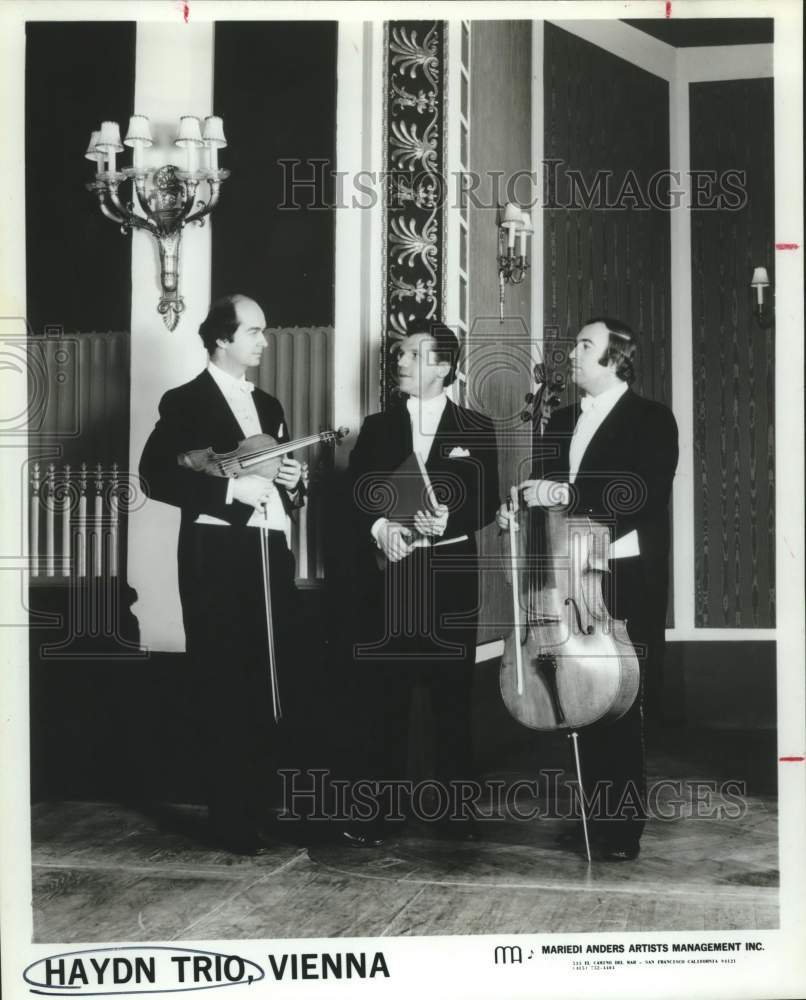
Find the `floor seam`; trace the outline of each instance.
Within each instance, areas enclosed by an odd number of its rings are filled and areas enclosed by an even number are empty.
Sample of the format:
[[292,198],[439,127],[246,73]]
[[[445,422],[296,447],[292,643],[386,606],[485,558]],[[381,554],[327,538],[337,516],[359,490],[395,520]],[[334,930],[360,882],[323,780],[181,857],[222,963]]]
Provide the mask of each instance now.
[[381,937],[385,937],[392,925],[405,910],[410,906],[424,893],[426,887],[424,884],[412,897],[403,904],[388,923],[383,929],[378,936]]
[[717,894],[721,900],[733,898],[749,902],[748,896],[752,896],[754,902],[763,901],[765,896],[777,896],[780,887],[753,887],[754,890],[718,892],[719,887],[712,885],[703,890],[653,886],[645,888],[637,887],[623,887],[602,883],[587,883],[583,885],[575,886],[566,882],[554,884],[550,883],[514,883],[474,882],[443,879],[439,880],[427,880],[423,878],[408,878],[391,880],[382,876],[348,871],[319,863],[320,869],[325,872],[330,871],[336,874],[383,882],[394,881],[405,884],[440,887],[469,888],[487,891],[499,889],[525,889],[537,891],[559,891],[617,893],[624,895],[636,895],[657,896],[660,887],[666,895],[682,898],[691,898],[696,899]]
[[211,917],[243,893],[265,881],[273,875],[291,868],[302,858],[307,856],[307,850],[301,849],[298,854],[276,869],[269,873],[265,873],[248,884],[239,887],[229,896],[203,915],[188,924],[168,939],[170,940],[185,940],[192,929]]
[[[69,870],[97,872],[109,871],[152,876],[160,878],[179,876],[196,876],[222,879],[229,878],[250,878],[255,870],[246,866],[229,867],[224,865],[213,867],[191,867],[179,866],[175,867],[142,865],[125,865],[108,863],[50,862],[32,862],[32,869],[53,870]],[[301,851],[277,867],[261,871],[261,876],[268,876],[282,871],[301,856],[305,854],[305,849]]]

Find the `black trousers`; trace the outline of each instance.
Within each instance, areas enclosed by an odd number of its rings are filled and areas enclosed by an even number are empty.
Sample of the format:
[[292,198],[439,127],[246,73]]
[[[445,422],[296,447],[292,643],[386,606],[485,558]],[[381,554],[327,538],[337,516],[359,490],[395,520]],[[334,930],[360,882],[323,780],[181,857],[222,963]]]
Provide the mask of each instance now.
[[[216,835],[236,839],[254,834],[270,803],[272,784],[272,751],[277,735],[272,708],[259,529],[194,524],[191,549],[193,579],[185,610],[188,650],[204,690],[205,763],[211,825]],[[294,586],[294,561],[282,532],[268,532],[272,609],[281,701],[284,671],[289,669],[296,614],[296,592]]]
[[615,722],[582,730],[579,735],[580,759],[585,792],[591,804],[592,833],[600,840],[617,845],[632,845],[640,840],[646,821],[646,758],[645,719],[647,676],[660,670],[663,656],[665,603],[658,599],[659,590],[645,579],[644,563],[637,557],[611,561],[611,572],[604,577],[605,602],[612,617],[626,620],[628,633],[639,659],[641,678],[638,696],[627,713]]
[[[410,557],[364,579],[362,613],[354,626],[355,640],[351,648],[355,706],[358,712],[353,729],[355,751],[350,767],[353,781],[398,782],[406,778],[410,709],[415,688],[422,686],[430,700],[434,725],[434,778],[444,789],[433,809],[438,813],[440,801],[446,804],[445,817],[451,811],[456,782],[475,778],[471,728],[472,686],[478,612],[478,577],[475,545],[470,541],[432,548],[416,549]],[[379,809],[385,812],[389,799],[380,794]]]

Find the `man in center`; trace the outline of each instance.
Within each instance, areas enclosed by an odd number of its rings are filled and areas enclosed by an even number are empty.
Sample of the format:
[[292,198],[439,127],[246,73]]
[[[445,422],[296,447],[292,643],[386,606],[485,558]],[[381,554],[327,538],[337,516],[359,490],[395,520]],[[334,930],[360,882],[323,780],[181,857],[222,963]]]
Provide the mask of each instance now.
[[[472,832],[472,818],[461,810],[457,797],[457,781],[472,779],[471,699],[479,598],[478,564],[475,532],[494,520],[499,500],[496,438],[490,418],[451,402],[445,391],[455,380],[458,343],[450,328],[438,325],[414,331],[398,344],[393,357],[400,392],[387,410],[366,418],[349,461],[357,540],[358,610],[353,632],[352,663],[362,698],[364,726],[355,778],[386,783],[405,779],[409,710],[414,686],[422,683],[431,697],[434,722],[435,777],[441,787],[440,802],[430,806],[444,833],[466,836]],[[415,453],[419,456],[435,494],[409,525],[393,520],[395,471]],[[384,830],[384,814],[365,824],[353,824],[344,836],[358,847],[380,843]],[[382,793],[376,798],[380,813],[385,813],[391,800]]]

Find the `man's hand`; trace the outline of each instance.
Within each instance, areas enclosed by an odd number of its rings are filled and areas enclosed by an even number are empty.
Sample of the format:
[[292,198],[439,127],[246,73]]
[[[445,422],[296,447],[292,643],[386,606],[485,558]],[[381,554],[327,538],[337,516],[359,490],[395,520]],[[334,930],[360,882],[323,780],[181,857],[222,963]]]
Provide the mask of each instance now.
[[446,529],[449,513],[448,508],[444,505],[436,505],[434,513],[419,511],[415,514],[414,525],[417,531],[422,535],[429,537],[441,537],[444,533]]
[[517,511],[510,509],[506,504],[502,504],[498,510],[496,516],[496,522],[500,530],[508,533],[511,521],[515,531],[519,531],[520,527],[517,521]]
[[410,554],[412,549],[408,542],[412,534],[411,530],[396,522],[388,522],[379,529],[376,540],[389,562],[398,562]]
[[240,501],[256,509],[260,508],[263,503],[267,502],[275,488],[271,480],[257,475],[245,475],[231,480],[232,484],[232,499]]
[[536,506],[547,509],[566,507],[570,504],[570,492],[567,484],[543,479],[531,479],[520,483],[518,488],[521,492],[524,503],[530,507]]
[[291,458],[284,456],[279,470],[275,477],[274,482],[278,485],[283,486],[288,492],[293,492],[297,489],[302,473],[302,467],[300,462]]

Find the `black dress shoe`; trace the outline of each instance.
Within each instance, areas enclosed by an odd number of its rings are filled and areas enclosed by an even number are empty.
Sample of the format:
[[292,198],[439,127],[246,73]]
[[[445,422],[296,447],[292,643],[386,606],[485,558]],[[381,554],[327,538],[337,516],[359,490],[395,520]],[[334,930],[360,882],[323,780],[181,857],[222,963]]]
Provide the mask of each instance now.
[[601,860],[617,862],[623,862],[635,860],[638,856],[640,852],[640,844],[636,842],[624,845],[612,844],[602,846],[600,856]]
[[339,842],[355,848],[378,848],[384,845],[384,839],[375,829],[363,829],[356,827],[351,827],[341,831],[339,838]]

